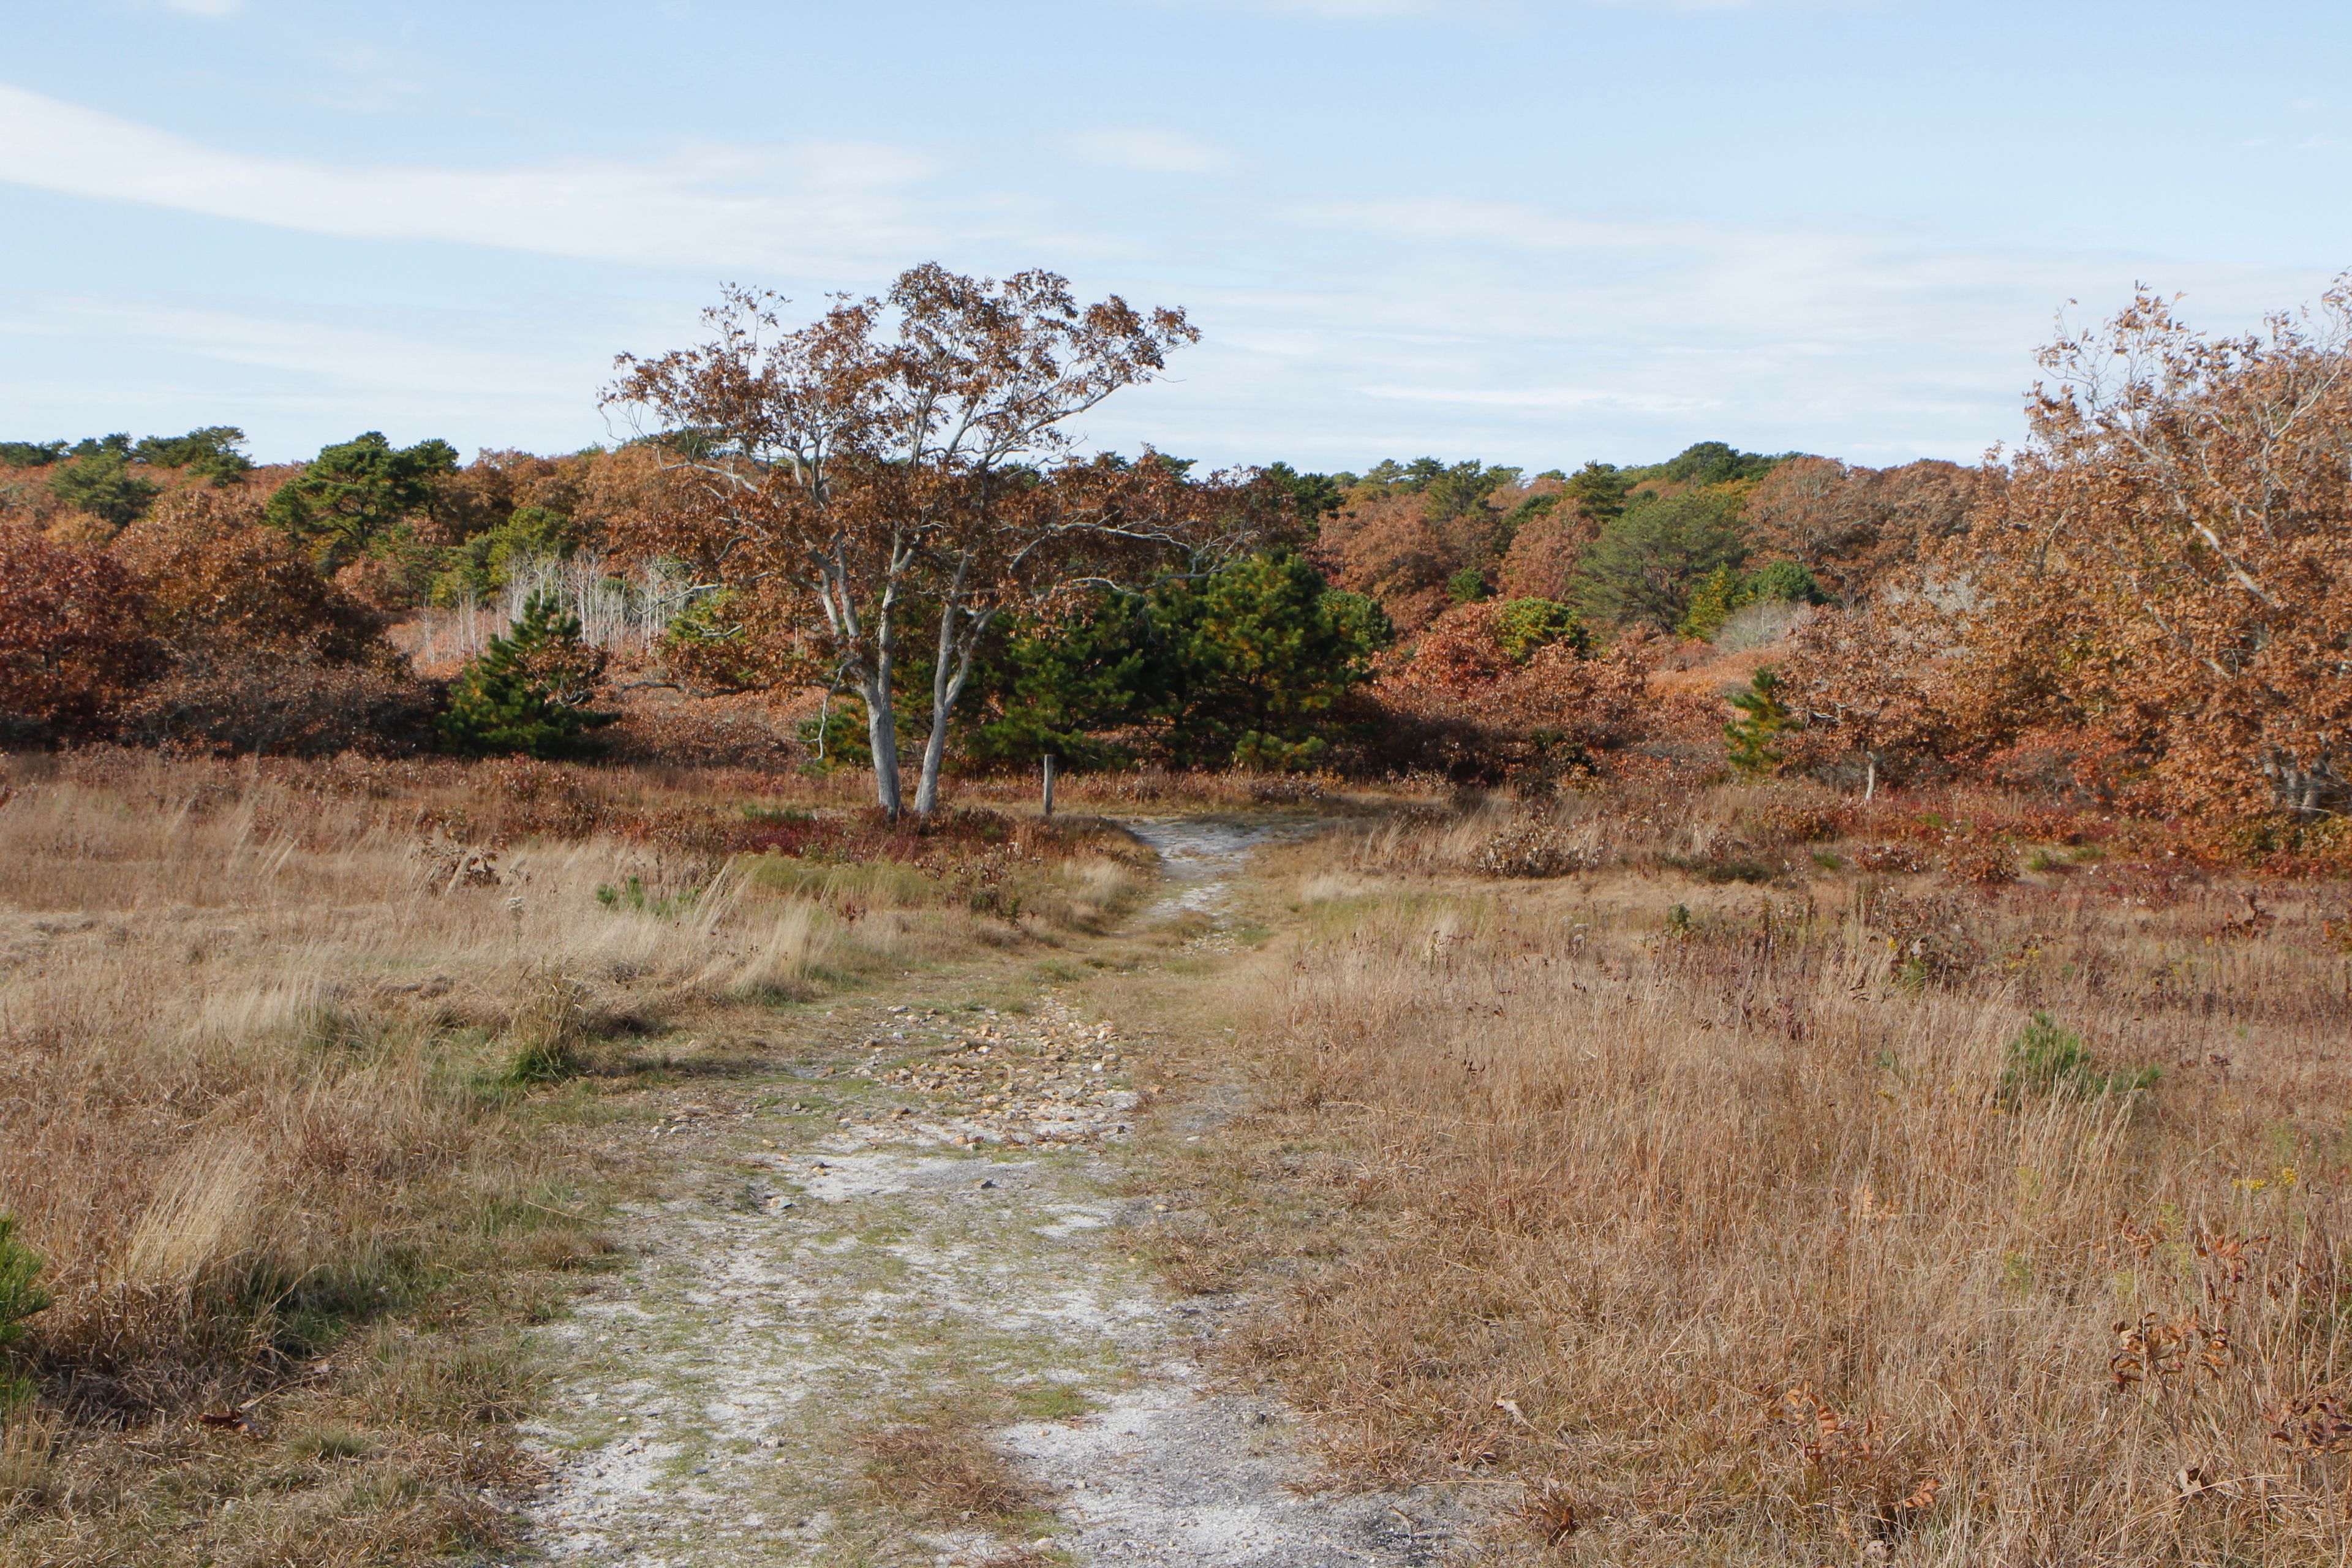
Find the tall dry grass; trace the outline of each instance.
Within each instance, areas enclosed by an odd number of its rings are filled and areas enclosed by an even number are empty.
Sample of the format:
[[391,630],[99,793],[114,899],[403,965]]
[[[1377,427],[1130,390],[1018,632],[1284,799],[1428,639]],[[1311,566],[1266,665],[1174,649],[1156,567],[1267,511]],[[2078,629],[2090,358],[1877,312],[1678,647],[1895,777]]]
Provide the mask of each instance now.
[[[1269,981],[1276,1034],[1268,1110],[1234,1137],[1223,1246],[1236,1255],[1278,1233],[1297,1271],[1247,1347],[1318,1415],[1335,1463],[1372,1477],[1465,1480],[1516,1508],[1536,1553],[1610,1564],[1872,1561],[1982,1564],[2342,1562],[2352,1551],[2352,994],[2337,886],[2247,887],[2054,873],[1995,893],[1820,868],[1749,889],[1673,871],[1502,882],[1382,869],[1468,865],[1507,823],[1489,818],[1304,852],[1293,865],[1310,932]],[[2069,1068],[2022,1039],[2037,1010],[2078,1037],[2095,1065]],[[2104,1076],[2145,1065],[2163,1069],[2152,1092],[2100,1092]],[[1671,829],[1687,849],[1696,805]]]
[[[1098,917],[1140,885],[1130,868],[1090,855],[992,865],[991,897],[1029,908],[981,910],[929,871],[873,866],[832,889],[797,886],[777,858],[734,858],[631,829],[675,816],[742,820],[738,803],[679,779],[433,768],[275,769],[123,756],[0,761],[0,1211],[43,1261],[38,1283],[54,1297],[0,1372],[34,1377],[38,1403],[0,1416],[0,1562],[391,1562],[499,1541],[506,1520],[486,1498],[528,1468],[510,1435],[531,1371],[496,1334],[510,1278],[594,1259],[603,1245],[572,1207],[593,1178],[532,1092],[586,1069],[624,1070],[633,1037],[719,1021],[731,1037],[761,1037],[768,1007],[853,981],[863,970],[950,958]],[[243,1450],[236,1414],[258,1398],[271,1410],[329,1404],[372,1431],[368,1460],[252,1478],[284,1449]],[[245,1500],[231,1514],[205,1489]]]

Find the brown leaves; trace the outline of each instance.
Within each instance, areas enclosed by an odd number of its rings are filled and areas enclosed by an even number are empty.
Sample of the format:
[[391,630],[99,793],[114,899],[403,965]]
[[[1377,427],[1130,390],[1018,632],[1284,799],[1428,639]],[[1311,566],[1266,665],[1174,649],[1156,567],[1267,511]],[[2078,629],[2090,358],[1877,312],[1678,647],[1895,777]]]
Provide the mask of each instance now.
[[2352,1407],[2339,1393],[2304,1395],[2284,1400],[2263,1412],[2271,1439],[2294,1454],[2334,1454],[2352,1451]]
[[1805,1384],[1800,1384],[1780,1395],[1774,1417],[1787,1426],[1791,1439],[1808,1464],[1817,1468],[1843,1462],[1871,1459],[1879,1452],[1879,1425],[1875,1417],[1859,1422],[1837,1410]]
[[2196,1373],[2202,1372],[2213,1383],[2220,1383],[2237,1359],[2228,1330],[2203,1321],[2198,1310],[2167,1318],[2149,1310],[2137,1320],[2117,1321],[2113,1327],[2119,1348],[2110,1358],[2108,1367],[2118,1393],[2137,1385],[2194,1389]]
[[1481,602],[1458,607],[1442,616],[1385,674],[1372,693],[1381,706],[1440,734],[1437,748],[1453,754],[1423,760],[1508,773],[1555,773],[1590,766],[1591,753],[1623,745],[1642,732],[1648,717],[1645,650],[1639,639],[1625,639],[1607,657],[1583,659],[1565,642],[1539,647],[1522,662],[1506,651],[1496,624],[1501,605]]
[[131,574],[105,553],[59,545],[27,529],[0,523],[0,737],[16,725],[55,733],[81,734],[106,729],[132,689],[158,668],[159,651],[143,626],[146,604]]

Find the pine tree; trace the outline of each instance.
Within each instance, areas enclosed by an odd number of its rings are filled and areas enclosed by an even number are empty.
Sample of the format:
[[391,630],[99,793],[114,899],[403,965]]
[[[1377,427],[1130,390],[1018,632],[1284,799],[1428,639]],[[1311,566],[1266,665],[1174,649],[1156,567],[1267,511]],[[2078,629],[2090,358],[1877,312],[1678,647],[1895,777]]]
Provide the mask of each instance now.
[[450,688],[448,707],[439,722],[443,739],[451,750],[468,756],[521,752],[542,759],[576,755],[592,748],[583,732],[612,721],[617,716],[588,710],[585,705],[603,677],[607,656],[583,641],[580,619],[563,610],[556,595],[538,594],[527,599],[521,615],[506,636],[493,637],[486,652],[470,661]]
[[[13,1237],[14,1220],[0,1214],[0,1358],[5,1358],[7,1349],[25,1335],[24,1321],[51,1306],[53,1298],[34,1283],[42,1267],[42,1259]],[[27,1380],[10,1376],[0,1369],[0,1422],[4,1422],[10,1409],[28,1400],[33,1391]]]
[[1748,690],[1734,695],[1729,700],[1741,716],[1726,723],[1724,730],[1731,766],[1744,777],[1755,777],[1773,770],[1781,760],[1775,738],[1792,725],[1791,714],[1776,694],[1780,678],[1770,666],[1756,669]]

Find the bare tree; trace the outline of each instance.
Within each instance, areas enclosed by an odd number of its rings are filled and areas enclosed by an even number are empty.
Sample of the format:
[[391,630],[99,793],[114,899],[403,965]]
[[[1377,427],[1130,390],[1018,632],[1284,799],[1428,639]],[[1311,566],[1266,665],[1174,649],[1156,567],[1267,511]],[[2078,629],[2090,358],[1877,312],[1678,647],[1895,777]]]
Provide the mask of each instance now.
[[1001,281],[964,277],[929,263],[902,274],[885,300],[838,298],[816,321],[787,331],[776,294],[733,288],[707,316],[709,342],[648,360],[625,355],[604,402],[662,431],[673,479],[646,541],[699,565],[709,583],[782,595],[787,629],[824,679],[849,684],[866,701],[878,804],[896,816],[902,797],[894,698],[904,638],[927,624],[934,639],[929,726],[920,763],[916,811],[935,810],[950,719],[985,634],[997,618],[1081,585],[1192,565],[1234,548],[1248,531],[1252,488],[1235,479],[1194,484],[1171,462],[1076,461],[1070,422],[1121,388],[1156,378],[1171,351],[1198,338],[1180,310],[1140,312],[1116,297],[1081,308],[1060,276],[1034,270]]

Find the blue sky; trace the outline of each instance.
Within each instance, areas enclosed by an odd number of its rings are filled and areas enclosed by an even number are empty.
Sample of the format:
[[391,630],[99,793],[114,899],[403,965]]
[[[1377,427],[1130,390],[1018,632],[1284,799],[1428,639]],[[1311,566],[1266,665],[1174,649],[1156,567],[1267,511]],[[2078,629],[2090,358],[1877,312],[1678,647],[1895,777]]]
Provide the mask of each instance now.
[[1654,459],[1702,437],[1876,462],[1976,455],[2019,434],[2018,399],[2059,307],[2096,315],[2145,279],[2223,329],[2312,299],[2352,259],[2344,205],[2352,161],[2352,7],[2337,5],[1875,0],[1120,0],[801,5],[789,0],[298,3],[294,0],[16,0],[0,19],[0,439],[240,424],[265,458],[294,458],[367,427],[480,447],[572,449],[610,434],[594,401],[614,353],[682,345],[722,280],[766,285],[811,302],[831,289],[874,292],[915,260],[985,272],[1050,266],[1086,292],[1186,306],[1205,335],[1164,384],[1126,395],[1088,419],[1096,444],[1328,469],[1426,453],[1538,467]]

